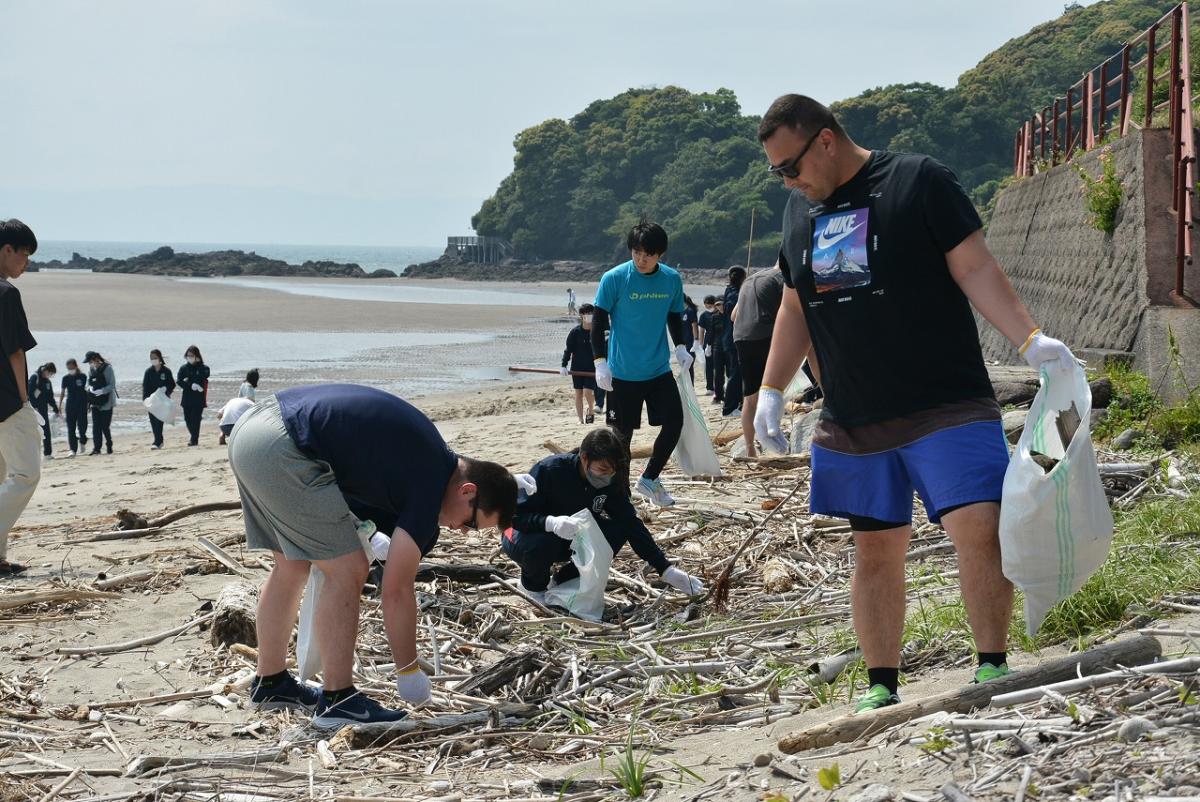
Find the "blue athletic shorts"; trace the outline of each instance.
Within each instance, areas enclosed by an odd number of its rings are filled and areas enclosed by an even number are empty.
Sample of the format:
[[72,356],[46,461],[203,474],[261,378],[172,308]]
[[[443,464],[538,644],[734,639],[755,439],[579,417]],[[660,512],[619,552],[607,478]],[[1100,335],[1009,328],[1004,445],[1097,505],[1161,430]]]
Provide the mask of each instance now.
[[1001,501],[1004,475],[1010,459],[1001,421],[981,421],[935,432],[907,445],[895,449],[868,455],[848,455],[812,445],[810,509],[813,514],[844,518],[861,517],[890,522],[912,522],[913,490],[919,494],[933,523],[940,523],[940,512],[970,503]]

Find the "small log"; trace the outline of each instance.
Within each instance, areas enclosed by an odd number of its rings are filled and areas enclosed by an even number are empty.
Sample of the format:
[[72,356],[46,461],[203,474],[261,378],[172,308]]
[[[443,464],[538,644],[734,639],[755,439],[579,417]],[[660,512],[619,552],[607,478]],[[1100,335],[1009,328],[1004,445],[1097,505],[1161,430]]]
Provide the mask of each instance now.
[[453,714],[420,719],[408,718],[386,724],[367,724],[353,726],[350,741],[351,748],[360,749],[382,746],[404,736],[421,731],[435,730],[447,732],[485,725],[495,725],[498,718],[500,728],[519,724],[543,712],[538,704],[502,703],[493,708],[461,714]]
[[253,766],[261,764],[288,761],[288,748],[284,746],[277,746],[256,752],[231,753],[217,754],[159,755],[139,756],[129,763],[125,770],[124,777],[136,777],[155,769],[176,766],[195,765],[211,768],[237,766]]
[[241,500],[219,502],[211,502],[188,506],[149,521],[147,525],[151,527],[161,527],[180,519],[192,515],[206,512],[236,510],[241,510]]
[[[720,447],[743,436],[740,430],[716,434],[712,436],[714,447]],[[650,457],[652,452],[652,445],[644,445],[630,450],[630,459],[642,459]],[[552,454],[561,454],[571,450],[561,446],[552,440],[545,440],[543,446]]]
[[1149,662],[1162,654],[1161,644],[1154,638],[1139,635],[1052,660],[989,682],[977,684],[912,702],[898,704],[860,715],[846,715],[807,729],[785,735],[779,739],[778,748],[789,754],[869,737],[914,719],[937,712],[966,713],[986,707],[993,697],[1014,691],[1074,678],[1080,674],[1090,674],[1120,665],[1139,665]]
[[[92,646],[70,647],[61,647],[55,650],[56,654],[72,656],[84,656],[117,653],[155,644],[174,636],[181,634],[195,626],[209,622],[213,618],[213,613],[207,613],[201,616],[181,625],[159,633],[120,643]],[[102,594],[106,596],[119,597],[119,594]]]
[[548,660],[547,654],[539,649],[529,649],[518,653],[508,656],[485,668],[455,688],[455,692],[460,694],[489,696],[520,677],[531,673],[542,667]]
[[257,588],[246,582],[233,582],[224,586],[218,596],[214,609],[214,617],[210,633],[211,642],[214,646],[229,645],[239,643],[257,648],[256,624]]
[[161,532],[161,527],[121,530],[97,533],[76,540],[66,541],[64,545],[75,545],[94,542],[101,542],[141,538],[150,536]]
[[201,536],[196,539],[197,544],[205,550],[217,561],[236,575],[246,578],[250,576],[248,571],[221,548],[207,538]]
[[120,594],[89,590],[67,588],[62,589],[35,591],[4,595],[0,600],[0,610],[7,610],[35,604],[98,600],[120,598]]
[[146,568],[144,569],[138,569],[126,574],[98,579],[93,583],[97,590],[106,591],[115,589],[124,585],[135,583],[147,580],[152,578],[158,574],[158,569]]
[[495,566],[485,565],[462,565],[421,562],[415,580],[422,581],[428,581],[439,578],[469,584],[485,584],[494,581],[497,571]]

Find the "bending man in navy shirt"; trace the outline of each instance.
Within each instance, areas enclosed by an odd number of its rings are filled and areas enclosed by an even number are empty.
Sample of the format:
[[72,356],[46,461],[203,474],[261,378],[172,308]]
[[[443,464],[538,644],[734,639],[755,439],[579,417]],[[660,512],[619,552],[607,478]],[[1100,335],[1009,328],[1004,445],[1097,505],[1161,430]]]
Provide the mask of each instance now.
[[579,576],[578,571],[571,559],[571,542],[578,530],[573,514],[586,508],[593,514],[615,556],[628,541],[636,554],[655,569],[666,583],[688,595],[698,595],[705,590],[701,581],[672,566],[636,513],[629,497],[624,443],[612,429],[604,428],[590,431],[576,452],[550,456],[537,463],[530,472],[538,487],[532,496],[521,490],[512,529],[501,534],[501,547],[521,568],[521,582],[524,590],[543,603],[554,565],[565,562],[552,579],[559,584]]
[[[401,697],[415,705],[430,698],[430,682],[417,665],[415,578],[421,557],[435,546],[440,526],[462,530],[510,526],[517,498],[517,483],[503,466],[454,455],[426,415],[401,399],[378,389],[334,383],[288,389],[251,408],[238,422],[229,438],[230,463],[239,486],[249,548],[271,549],[276,562],[262,589],[257,613],[258,669],[250,697],[259,707],[315,710],[314,726],[327,729],[353,723],[398,721],[406,713],[385,708],[354,689],[351,672],[358,626],[359,595],[370,568],[357,531],[366,522],[392,537],[381,588],[384,624],[397,669],[396,686]],[[299,683],[285,668],[288,645],[311,565],[325,575],[317,610],[316,638],[322,658],[324,691]]]

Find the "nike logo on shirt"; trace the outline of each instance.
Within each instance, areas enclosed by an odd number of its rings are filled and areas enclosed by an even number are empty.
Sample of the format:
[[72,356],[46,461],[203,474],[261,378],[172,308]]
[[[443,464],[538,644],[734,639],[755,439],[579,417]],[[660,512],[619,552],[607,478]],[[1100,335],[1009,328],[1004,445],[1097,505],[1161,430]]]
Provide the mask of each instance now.
[[847,217],[831,220],[829,224],[818,236],[818,247],[823,250],[831,247],[847,237],[863,225],[862,223],[853,226],[836,234],[832,237],[826,236],[833,230],[835,230],[842,221],[848,222],[853,220],[852,215]]

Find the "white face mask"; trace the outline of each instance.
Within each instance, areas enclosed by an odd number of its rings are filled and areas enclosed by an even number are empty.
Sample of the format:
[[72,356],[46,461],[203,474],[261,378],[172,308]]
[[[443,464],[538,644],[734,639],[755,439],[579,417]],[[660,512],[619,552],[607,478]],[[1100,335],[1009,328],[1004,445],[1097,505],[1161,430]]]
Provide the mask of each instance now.
[[162,365],[162,361],[158,359],[154,359],[153,358],[152,363],[155,367],[161,367]]
[[197,360],[198,359],[194,356],[188,356],[187,355],[186,360],[189,364],[195,364]]
[[589,325],[592,323],[593,315],[582,315],[582,323]]

